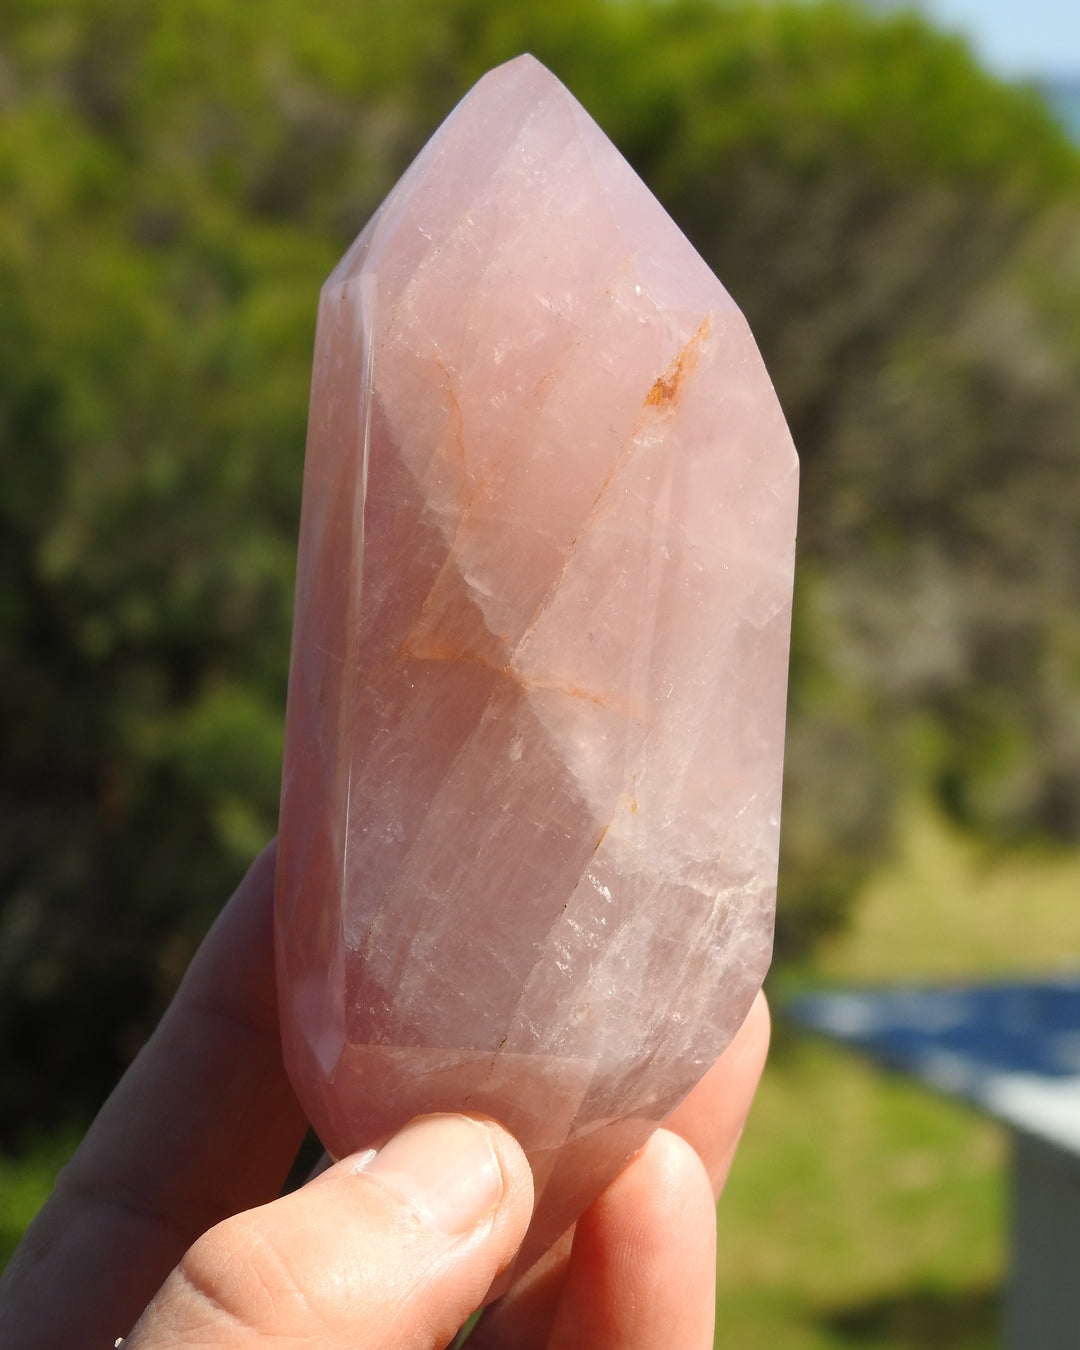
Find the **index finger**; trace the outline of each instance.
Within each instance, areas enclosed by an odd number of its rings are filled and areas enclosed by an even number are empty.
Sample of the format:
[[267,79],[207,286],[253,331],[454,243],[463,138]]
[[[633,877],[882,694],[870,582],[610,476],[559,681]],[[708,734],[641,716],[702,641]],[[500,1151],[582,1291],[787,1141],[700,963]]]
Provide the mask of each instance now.
[[154,1292],[196,1237],[224,1217],[276,1197],[303,1138],[306,1122],[286,1077],[281,1055],[274,973],[272,914],[275,849],[272,844],[256,860],[204,941],[162,1022],[103,1108],[8,1267],[0,1289],[0,1346],[30,1350],[68,1344],[108,1345],[128,1331]]

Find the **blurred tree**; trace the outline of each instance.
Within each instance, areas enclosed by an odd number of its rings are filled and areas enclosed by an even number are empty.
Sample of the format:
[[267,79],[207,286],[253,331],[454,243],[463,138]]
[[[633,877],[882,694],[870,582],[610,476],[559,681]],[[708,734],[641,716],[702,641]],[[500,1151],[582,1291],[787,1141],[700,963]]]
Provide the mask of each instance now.
[[804,460],[779,945],[794,954],[841,918],[859,882],[887,848],[897,792],[919,781],[975,829],[1080,836],[1080,737],[1076,438],[1080,401],[1080,157],[1031,94],[995,85],[958,45],[907,16],[878,22],[844,5],[727,5],[714,0],[525,0],[511,8],[476,0],[265,0],[257,9],[219,0],[8,0],[0,13],[0,1125],[0,1138],[16,1142],[25,1123],[86,1112],[140,1042],[231,881],[274,826],[306,400],[316,292],[335,259],[457,96],[489,65],[529,48],[567,82],[651,183],[745,309],[765,351]]

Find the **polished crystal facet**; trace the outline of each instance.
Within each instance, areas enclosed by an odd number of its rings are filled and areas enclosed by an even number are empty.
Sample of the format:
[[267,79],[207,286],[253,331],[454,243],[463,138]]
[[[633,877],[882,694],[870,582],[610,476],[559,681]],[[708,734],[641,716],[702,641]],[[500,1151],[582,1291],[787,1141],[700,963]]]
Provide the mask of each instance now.
[[527,1263],[579,1213],[723,1050],[743,1018],[769,962],[775,884],[798,461],[747,324],[715,277],[585,111],[541,65],[524,56],[486,76],[443,124],[327,281],[321,296],[306,460],[277,882],[277,942],[285,1056],[299,1095],[328,1149],[340,1156],[425,1111],[471,1109],[500,1118],[526,1146],[539,1202],[522,1261]]

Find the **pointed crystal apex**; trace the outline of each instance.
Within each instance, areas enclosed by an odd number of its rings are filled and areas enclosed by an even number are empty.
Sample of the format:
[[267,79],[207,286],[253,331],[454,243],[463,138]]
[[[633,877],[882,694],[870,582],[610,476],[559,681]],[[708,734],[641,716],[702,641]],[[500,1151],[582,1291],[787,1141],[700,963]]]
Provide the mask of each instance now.
[[538,1209],[518,1266],[531,1262],[601,1189],[725,1047],[744,1017],[769,963],[776,868],[797,482],[795,451],[753,339],[730,297],[616,150],[561,84],[529,56],[487,74],[442,125],[327,281],[320,302],[304,486],[277,879],[277,941],[284,1052],[300,1098],[327,1147],[340,1156],[425,1111],[475,1109],[498,1117],[520,1138],[536,1171]]

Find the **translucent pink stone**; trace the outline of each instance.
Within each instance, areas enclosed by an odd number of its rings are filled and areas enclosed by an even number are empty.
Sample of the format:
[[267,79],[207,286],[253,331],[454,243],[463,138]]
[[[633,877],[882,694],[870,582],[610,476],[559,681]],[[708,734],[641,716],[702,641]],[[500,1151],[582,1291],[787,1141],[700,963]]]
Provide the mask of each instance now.
[[520,1263],[527,1264],[584,1208],[717,1057],[740,1024],[769,964],[775,884],[797,487],[797,456],[747,324],[715,277],[581,106],[532,58],[522,57],[486,75],[439,129],[325,284],[320,301],[304,486],[277,882],[279,980],[286,1061],[301,1100],[328,1149],[341,1156],[423,1111],[470,1109],[500,1118],[523,1142],[534,1168],[539,1207]]

